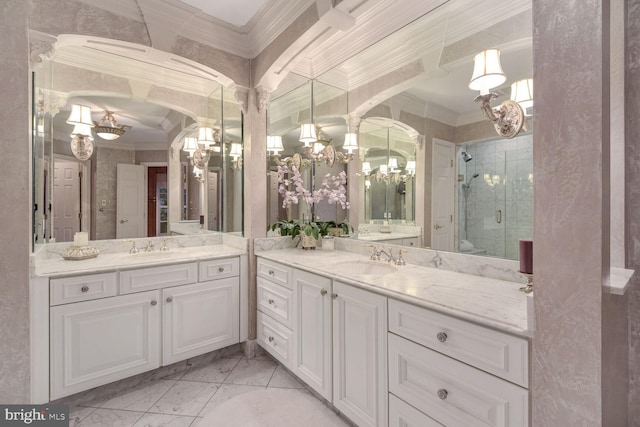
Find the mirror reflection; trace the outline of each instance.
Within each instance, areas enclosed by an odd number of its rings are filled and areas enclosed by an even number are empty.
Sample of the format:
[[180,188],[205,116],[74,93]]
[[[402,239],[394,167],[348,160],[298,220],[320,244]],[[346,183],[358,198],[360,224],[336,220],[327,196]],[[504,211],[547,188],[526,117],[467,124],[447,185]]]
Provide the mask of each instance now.
[[[64,44],[34,72],[34,243],[72,241],[76,231],[88,231],[90,240],[200,233],[210,231],[242,232],[242,113],[239,105],[218,81],[194,73],[185,63],[170,69],[148,61],[93,51],[81,45]],[[194,158],[183,150],[185,138],[195,137],[201,153],[208,153],[197,161],[198,168],[194,171]],[[211,142],[198,140],[201,129],[210,129]]]
[[[358,231],[355,238],[406,243],[441,250],[517,259],[517,240],[531,237],[533,192],[531,123],[533,119],[532,42],[531,0],[517,0],[507,4],[494,0],[480,2],[463,0],[447,3],[318,77],[314,81],[342,90],[347,96],[347,117],[356,124],[360,148],[356,159],[348,165],[350,211],[348,220]],[[288,91],[289,105],[301,104],[298,113],[308,110],[305,94]],[[486,81],[492,68],[502,75],[498,81]],[[281,108],[277,102],[270,106],[270,112]],[[274,211],[269,213],[271,221],[281,213]],[[295,117],[293,110],[280,116]],[[485,58],[485,67],[480,67],[480,58]],[[291,79],[283,87],[294,86]]]

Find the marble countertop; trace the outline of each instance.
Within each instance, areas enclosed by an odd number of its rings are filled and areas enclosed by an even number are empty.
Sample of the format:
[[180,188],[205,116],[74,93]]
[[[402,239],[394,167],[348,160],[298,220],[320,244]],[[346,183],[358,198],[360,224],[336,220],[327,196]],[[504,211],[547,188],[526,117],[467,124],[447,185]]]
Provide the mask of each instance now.
[[241,250],[227,245],[210,245],[205,246],[178,248],[172,248],[168,251],[164,252],[157,249],[153,252],[146,253],[142,251],[136,254],[122,253],[102,254],[95,258],[83,260],[65,260],[61,257],[41,261],[36,266],[35,275],[40,276],[47,276],[51,277],[103,272],[170,264],[206,260],[241,255],[245,253]]
[[388,273],[366,274],[355,272],[354,264],[385,263],[378,261],[370,261],[367,256],[341,251],[305,251],[298,249],[282,249],[255,253],[259,257],[302,269],[385,295],[400,300],[517,335],[528,337],[533,336],[532,317],[532,297],[518,290],[524,283],[518,283],[427,267],[413,265],[399,266],[396,270]]
[[378,241],[398,239],[413,238],[420,237],[420,234],[412,233],[408,233],[394,232],[390,233],[372,232],[368,232],[370,233],[358,234],[358,240],[371,241]]

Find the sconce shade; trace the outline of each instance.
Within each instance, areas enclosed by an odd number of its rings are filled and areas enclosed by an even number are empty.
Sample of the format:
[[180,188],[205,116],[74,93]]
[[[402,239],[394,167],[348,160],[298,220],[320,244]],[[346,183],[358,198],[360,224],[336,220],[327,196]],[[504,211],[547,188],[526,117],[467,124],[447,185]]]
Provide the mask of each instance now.
[[384,164],[381,164],[379,168],[380,173],[385,174],[385,176],[388,172],[388,166]]
[[312,124],[305,124],[301,125],[301,132],[300,136],[299,141],[303,142],[306,147],[309,147],[311,143],[317,141],[315,126],[311,123]]
[[209,149],[210,146],[216,144],[213,133],[213,129],[209,127],[200,127],[199,130],[198,143],[203,145],[205,149]]
[[370,162],[363,162],[362,165],[362,172],[367,175],[371,172],[371,167]]
[[82,136],[87,137],[91,140],[95,139],[92,137],[91,128],[89,125],[83,124],[75,124],[73,130],[70,135],[72,137],[78,135]]
[[343,147],[344,151],[345,150],[350,154],[354,151],[358,149],[357,136],[357,134],[353,133],[347,133],[346,132]]
[[284,150],[282,142],[282,137],[280,136],[267,136],[267,151],[276,154]]
[[231,146],[229,155],[235,160],[241,156],[242,154],[242,148],[241,144],[237,143],[232,143]]
[[201,169],[196,166],[194,166],[193,169],[193,175],[197,177],[202,175],[202,169]]
[[198,148],[198,141],[196,138],[192,137],[186,137],[184,141],[183,150],[189,154],[189,156],[193,156],[193,154]]
[[313,153],[316,154],[320,153],[325,147],[323,143],[319,142],[315,142],[313,145]]
[[389,158],[388,165],[388,166],[391,171],[395,171],[398,167],[398,162],[397,158],[391,157],[393,158]]
[[72,110],[66,122],[67,124],[78,125],[85,125],[91,127],[95,126],[94,125],[91,118],[91,111],[90,107],[84,105],[76,104],[72,104]]
[[511,86],[511,99],[519,104],[522,108],[525,113],[528,108],[533,106],[533,79],[524,79],[513,83]]
[[406,172],[411,175],[415,174],[416,166],[416,162],[412,160],[408,161],[405,167]]
[[474,68],[471,80],[468,87],[472,90],[477,90],[484,94],[488,93],[490,89],[497,87],[506,81],[506,77],[502,69],[500,61],[500,51],[497,49],[488,49],[476,55],[474,59]]

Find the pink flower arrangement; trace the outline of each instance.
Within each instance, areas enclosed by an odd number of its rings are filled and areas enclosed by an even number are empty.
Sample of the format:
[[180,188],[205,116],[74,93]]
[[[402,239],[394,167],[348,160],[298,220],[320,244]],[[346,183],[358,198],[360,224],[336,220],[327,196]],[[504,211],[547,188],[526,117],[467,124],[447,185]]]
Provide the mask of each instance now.
[[[349,203],[346,197],[346,174],[343,170],[337,176],[325,175],[319,188],[312,191],[307,190],[304,186],[300,171],[293,165],[290,170],[287,166],[278,166],[277,175],[278,173],[279,192],[283,197],[283,207],[285,208],[298,203],[300,199],[304,200],[310,209],[314,204],[318,203],[325,198],[329,204],[338,204],[344,209],[349,209]],[[291,171],[291,175],[288,179],[284,176]],[[293,186],[293,190],[289,190],[290,186]]]

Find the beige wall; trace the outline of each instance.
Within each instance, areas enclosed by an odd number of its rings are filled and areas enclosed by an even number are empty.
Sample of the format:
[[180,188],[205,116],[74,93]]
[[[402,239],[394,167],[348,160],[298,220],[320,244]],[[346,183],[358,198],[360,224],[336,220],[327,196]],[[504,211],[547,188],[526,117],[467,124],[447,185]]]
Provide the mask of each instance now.
[[29,4],[23,0],[5,0],[0,3],[0,38],[3,42],[3,59],[0,63],[0,80],[2,84],[2,97],[4,102],[0,103],[0,122],[4,129],[0,137],[2,152],[0,156],[0,169],[2,176],[0,214],[0,233],[3,248],[0,257],[0,402],[6,404],[27,402],[29,398],[30,362],[29,331],[29,267],[31,212],[29,195],[31,191],[29,176],[30,167],[29,96],[29,51],[27,31]]
[[630,341],[629,364],[630,375],[629,410],[629,417],[630,425],[634,427],[640,426],[640,0],[626,0],[626,8],[627,12],[626,21],[626,53],[625,57],[626,67],[625,85],[626,151],[626,245],[627,249],[626,262],[627,268],[636,269],[636,274],[630,291],[629,314],[629,337]]

